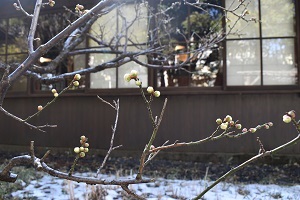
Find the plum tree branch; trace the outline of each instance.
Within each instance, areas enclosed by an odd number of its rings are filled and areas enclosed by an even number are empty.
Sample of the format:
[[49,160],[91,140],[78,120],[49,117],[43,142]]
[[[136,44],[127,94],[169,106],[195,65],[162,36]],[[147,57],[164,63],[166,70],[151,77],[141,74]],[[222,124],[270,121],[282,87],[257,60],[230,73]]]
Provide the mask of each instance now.
[[38,19],[40,14],[40,10],[42,5],[42,0],[37,0],[35,6],[34,13],[32,19],[30,28],[28,36],[28,50],[29,54],[33,53],[34,51],[34,47],[33,43],[34,41],[34,37],[38,23]]
[[114,105],[113,105],[110,103],[101,98],[102,97],[97,96],[101,101],[111,106],[116,112],[115,122],[113,127],[112,128],[112,134],[110,142],[110,146],[108,152],[107,152],[105,157],[101,165],[98,169],[96,175],[97,178],[101,172],[101,171],[105,165],[107,160],[109,157],[112,151],[116,149],[121,147],[123,145],[115,146],[114,148],[114,140],[117,127],[118,123],[119,115],[119,99],[116,101],[114,101]]
[[[201,139],[197,141],[186,142],[182,142],[178,143],[177,140],[175,143],[168,145],[164,145],[151,149],[150,152],[151,153],[158,151],[163,150],[180,147],[188,146],[192,146],[201,144],[212,141],[218,140],[224,138],[231,138],[235,139],[245,135],[248,134],[252,134],[251,129],[248,130],[244,132],[238,133],[233,132],[235,131],[230,131],[230,129],[224,130],[218,135],[216,134],[221,130],[219,125],[216,130],[209,136],[203,139]],[[270,122],[259,125],[255,128],[258,130],[264,128],[270,124]]]
[[145,147],[142,153],[140,160],[140,165],[138,171],[138,175],[137,173],[136,179],[141,179],[142,177],[143,170],[146,164],[147,162],[148,164],[149,158],[146,162],[146,158],[156,137],[157,133],[159,128],[165,111],[168,99],[166,97],[158,120],[158,121],[154,119],[151,107],[151,103],[153,96],[153,94],[151,94],[149,100],[146,98],[145,94],[141,85],[139,87],[141,91],[142,96],[146,104],[151,123],[152,123],[153,129],[152,134],[147,145]]
[[46,132],[46,131],[42,129],[45,128],[54,128],[58,126],[56,125],[51,125],[47,124],[38,126],[31,124],[24,120],[20,118],[15,115],[12,114],[6,110],[1,106],[0,107],[0,111],[4,113],[6,115],[22,123],[23,123],[32,129],[34,129],[42,132]]
[[[36,157],[34,158],[35,162],[40,162],[40,163],[35,166],[42,166],[38,169],[42,171],[43,171],[52,176],[68,180],[79,182],[83,182],[89,184],[115,185],[120,185],[120,186],[128,184],[128,185],[133,184],[147,183],[152,182],[155,180],[153,179],[143,179],[139,180],[133,179],[128,179],[108,180],[90,177],[78,176],[75,175],[69,176],[69,174],[54,169],[48,166],[45,162],[41,162],[40,159]],[[17,178],[17,175],[10,172],[11,169],[16,166],[28,165],[32,164],[32,157],[29,155],[25,155],[21,156],[13,157],[0,173],[0,180],[2,181],[11,182],[15,182]]]
[[0,93],[0,105],[2,105],[5,96],[9,87],[33,65],[39,58],[56,44],[62,39],[71,34],[72,32],[85,23],[90,19],[96,14],[98,14],[103,10],[108,7],[109,7],[118,2],[118,0],[105,0],[100,2],[95,6],[88,12],[81,17],[76,20],[63,30],[43,45],[39,46],[36,50],[29,54],[29,55],[20,66],[16,69],[9,75],[7,81],[9,82],[6,84],[1,83],[0,85],[0,89],[3,93]]
[[[275,148],[271,150],[260,153],[257,155],[251,158],[234,168],[233,168],[226,173],[215,181],[209,186],[204,190],[196,197],[193,199],[198,199],[202,198],[205,194],[215,186],[226,179],[228,177],[240,170],[251,163],[256,161],[261,158],[268,156],[273,156],[274,154],[279,152],[286,148],[296,144],[300,141],[300,135],[299,130],[300,129],[296,128],[298,132],[298,136],[284,144]],[[296,123],[298,123],[294,121],[294,125]]]

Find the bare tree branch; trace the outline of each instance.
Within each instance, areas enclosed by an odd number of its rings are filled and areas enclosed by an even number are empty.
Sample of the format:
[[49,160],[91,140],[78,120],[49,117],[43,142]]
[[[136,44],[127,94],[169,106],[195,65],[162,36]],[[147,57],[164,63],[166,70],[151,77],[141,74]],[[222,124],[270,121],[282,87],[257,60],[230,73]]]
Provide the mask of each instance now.
[[[230,138],[235,139],[243,136],[252,133],[250,129],[244,132],[236,133],[234,132],[236,131],[230,131],[230,129],[224,130],[218,135],[216,134],[221,130],[219,125],[216,130],[209,136],[203,139],[197,141],[187,142],[182,142],[178,143],[177,141],[172,144],[168,145],[165,145],[158,147],[153,148],[150,152],[151,153],[161,150],[164,150],[172,148],[187,146],[190,146],[197,145],[211,141],[213,141],[224,138]],[[260,125],[256,126],[257,131],[258,130],[264,128],[270,124],[270,122]]]
[[22,12],[28,17],[33,17],[33,15],[28,13],[29,12],[25,12],[27,11],[23,8],[21,2],[20,4],[20,0],[17,0],[18,4],[16,3],[13,4],[16,9],[16,10],[20,10]]
[[108,158],[113,150],[114,150],[121,147],[123,145],[115,146],[114,148],[114,139],[117,127],[119,116],[119,99],[116,101],[114,101],[114,105],[113,105],[110,103],[101,98],[102,97],[97,96],[101,101],[109,105],[116,110],[116,114],[114,126],[112,128],[112,134],[111,138],[110,145],[108,152],[107,152],[105,157],[101,165],[98,169],[96,175],[97,178],[101,172],[101,171],[105,165]]
[[42,4],[42,0],[37,0],[35,6],[34,13],[32,19],[31,25],[28,36],[28,51],[30,54],[34,52],[34,48],[33,44],[34,40],[34,37],[36,30],[38,22],[39,14],[40,16],[40,11]]
[[[39,170],[43,171],[52,176],[68,180],[79,182],[83,182],[89,184],[113,185],[120,185],[120,186],[128,184],[128,185],[132,184],[136,184],[153,182],[155,180],[153,179],[144,179],[140,180],[132,179],[128,179],[108,180],[90,177],[77,176],[75,175],[70,176],[66,173],[53,169],[46,164],[45,162],[41,162],[39,158],[35,157],[35,162],[39,162],[41,163],[36,165],[38,166],[42,166]],[[14,166],[28,165],[32,164],[32,160],[31,156],[27,155],[22,155],[24,156],[19,156],[12,158],[9,162],[0,173],[0,180],[3,181],[11,182],[15,182],[17,178],[17,175],[13,174],[10,173],[10,171]]]
[[0,111],[7,115],[8,116],[22,123],[23,123],[31,128],[42,132],[47,132],[42,129],[44,128],[54,128],[58,126],[56,125],[49,125],[47,124],[38,126],[34,125],[33,125],[18,117],[5,110],[1,105],[0,107]]
[[202,192],[196,197],[193,199],[199,199],[205,195],[211,189],[222,181],[223,181],[228,177],[240,170],[251,163],[260,159],[267,156],[273,156],[274,154],[279,152],[283,150],[284,149],[296,144],[300,141],[300,136],[299,129],[297,129],[298,133],[299,133],[298,136],[286,143],[282,145],[271,150],[260,153],[257,155],[249,159],[243,163],[234,168],[233,168],[226,173],[215,181],[214,183],[209,186]]
[[146,199],[138,195],[132,191],[128,188],[128,184],[123,184],[125,185],[121,185],[122,189],[128,193],[130,195],[135,198],[141,200],[142,200]]
[[118,0],[105,0],[100,2],[88,12],[81,17],[76,20],[46,43],[38,47],[35,51],[30,54],[29,55],[27,59],[15,70],[8,76],[8,83],[6,84],[0,84],[0,91],[4,91],[0,94],[0,105],[4,104],[3,103],[3,100],[6,94],[9,87],[22,75],[46,52],[52,47],[56,44],[62,39],[71,34],[72,32],[85,23],[94,16],[94,15],[99,13],[106,8],[111,6],[118,2]]

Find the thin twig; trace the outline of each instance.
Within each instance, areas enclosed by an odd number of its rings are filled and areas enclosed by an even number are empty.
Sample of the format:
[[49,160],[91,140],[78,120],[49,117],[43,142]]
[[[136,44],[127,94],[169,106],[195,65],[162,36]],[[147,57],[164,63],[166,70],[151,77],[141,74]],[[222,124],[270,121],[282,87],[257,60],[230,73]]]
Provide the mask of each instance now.
[[[268,156],[273,156],[274,154],[279,152],[286,148],[296,144],[300,141],[300,133],[298,136],[286,143],[280,146],[268,151],[266,151],[257,155],[253,157],[236,167],[232,169],[219,178],[212,184],[209,186],[202,192],[196,197],[193,199],[199,199],[202,197],[210,190],[219,183],[224,180],[231,175],[242,169],[246,166],[255,161],[261,158]],[[297,128],[298,134],[299,132],[299,128],[298,130]]]
[[140,200],[144,200],[146,199],[136,194],[128,188],[128,184],[124,184],[126,185],[121,185],[122,189],[127,192],[127,193],[133,197],[135,197],[135,198]]
[[22,6],[20,2],[20,0],[17,0],[18,4],[16,8],[16,9],[21,11],[22,12],[28,17],[33,17],[33,15],[28,13]]
[[98,169],[96,175],[96,177],[98,177],[101,171],[105,165],[108,158],[113,150],[114,150],[121,147],[123,145],[121,145],[114,147],[113,148],[114,143],[114,139],[118,123],[119,115],[119,99],[116,101],[114,101],[115,106],[114,106],[110,103],[101,98],[102,97],[97,96],[101,101],[109,105],[115,109],[116,110],[116,114],[114,126],[112,128],[112,134],[111,138],[110,145],[108,152],[107,152],[105,157],[101,165]]
[[257,138],[257,142],[258,142],[260,147],[259,150],[259,154],[264,153],[267,151],[265,149],[262,142],[258,136]]
[[49,102],[44,106],[43,106],[41,110],[38,111],[32,115],[27,117],[24,121],[25,122],[29,121],[32,118],[38,115],[43,111],[49,106],[54,103],[57,99],[61,95],[67,91],[72,87],[75,80],[74,77],[73,79],[67,87],[65,88],[60,92],[59,92],[57,96],[56,96]]
[[36,126],[31,124],[16,116],[7,111],[2,107],[0,105],[0,111],[1,111],[8,116],[11,117],[16,120],[22,123],[23,123],[31,128],[42,132],[47,132],[42,129],[43,128],[53,128],[58,126],[56,125],[51,125],[45,124],[47,125]]
[[156,124],[150,139],[147,145],[147,149],[145,150],[149,151],[151,146],[153,143],[156,137],[157,132],[159,128],[164,114],[166,107],[168,99],[166,97],[161,111],[161,112],[158,122]]
[[80,157],[79,154],[77,154],[70,169],[68,175],[68,176],[72,176],[73,173],[75,169],[75,165],[76,166],[78,161]]
[[44,162],[45,159],[49,156],[51,151],[49,149],[40,160],[40,162]]
[[[152,161],[160,151],[159,149],[158,151],[151,153],[150,153],[148,158],[144,165],[145,166],[150,163],[151,159]],[[166,141],[163,145],[160,146],[162,146],[166,145],[169,141],[170,140]]]
[[34,163],[35,156],[34,147],[34,141],[31,141],[30,144],[30,153],[32,161],[33,165]]
[[[107,104],[113,108],[113,109],[117,110],[116,106],[113,105],[109,102],[105,100],[99,96],[97,95],[98,100],[99,99],[103,102]],[[119,99],[117,100],[118,102],[119,104]],[[118,107],[118,109],[119,109],[119,108]]]
[[143,85],[139,86],[141,94],[143,98],[146,105],[148,111],[149,117],[151,121],[153,127],[154,129],[156,125],[155,120],[153,116],[152,110],[151,107],[152,95],[150,95],[149,101],[146,97],[144,91],[142,87],[142,86]]
[[28,49],[29,53],[35,52],[34,51],[34,44],[33,46],[34,37],[38,23],[39,15],[40,15],[40,11],[42,4],[42,0],[37,0],[35,5],[34,12],[31,23],[31,25],[28,36]]
[[[216,130],[209,136],[203,139],[197,140],[199,141],[183,142],[179,142],[181,143],[176,142],[172,144],[164,146],[155,147],[155,148],[150,150],[149,152],[151,153],[156,151],[163,150],[180,147],[187,146],[192,146],[201,144],[212,141],[218,140],[224,138],[229,138],[236,139],[240,137],[251,133],[249,130],[245,132],[237,133],[235,135],[231,135],[235,132],[226,132],[230,130],[227,130],[222,132],[221,134],[217,135],[217,134],[220,129],[219,125]],[[256,129],[261,129],[266,126],[270,122],[257,126]]]
[[[142,154],[140,159],[140,163],[137,176],[136,175],[136,179],[141,179],[141,178],[146,161],[146,158],[149,153],[151,146],[153,143],[156,137],[156,135],[163,117],[164,112],[166,108],[167,102],[167,97],[165,100],[162,109],[159,119],[157,123],[153,119],[152,111],[149,101],[145,97],[143,90],[141,89],[144,100],[145,100],[148,110],[150,118],[153,120],[152,122],[154,125],[151,137],[149,140],[148,144],[145,147]],[[139,87],[141,88],[141,86]],[[148,165],[148,162],[147,163]]]

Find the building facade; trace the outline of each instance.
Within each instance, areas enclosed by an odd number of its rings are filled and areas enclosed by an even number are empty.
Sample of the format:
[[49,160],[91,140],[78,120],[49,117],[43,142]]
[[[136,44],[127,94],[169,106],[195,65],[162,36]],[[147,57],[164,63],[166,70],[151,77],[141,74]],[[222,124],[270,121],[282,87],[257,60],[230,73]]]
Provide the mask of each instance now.
[[[298,1],[288,0],[256,0],[247,5],[252,22],[241,19],[237,24],[233,24],[237,16],[227,13],[226,18],[221,18],[221,12],[217,8],[209,10],[209,18],[190,6],[181,4],[174,13],[168,13],[174,19],[170,28],[171,48],[175,52],[173,57],[162,61],[158,56],[150,59],[145,56],[138,57],[141,61],[153,63],[165,62],[171,65],[185,61],[189,52],[203,43],[208,32],[212,38],[218,31],[221,25],[235,34],[228,35],[225,40],[208,49],[183,70],[146,68],[132,62],[118,68],[107,69],[84,76],[80,87],[65,94],[36,118],[32,119],[32,124],[58,124],[56,129],[47,129],[47,133],[40,133],[0,113],[0,120],[2,140],[0,144],[17,145],[28,145],[31,140],[35,141],[36,146],[59,147],[72,147],[78,143],[79,136],[83,134],[89,137],[91,148],[104,149],[109,147],[112,126],[114,122],[115,112],[108,106],[97,99],[97,94],[108,101],[120,99],[120,116],[115,141],[116,145],[122,144],[124,150],[142,150],[151,136],[151,123],[148,118],[147,110],[139,91],[134,84],[124,82],[124,74],[136,69],[145,86],[150,85],[161,91],[161,98],[154,99],[152,104],[154,112],[159,115],[164,99],[168,97],[168,103],[163,120],[154,145],[161,145],[166,141],[195,141],[209,136],[217,127],[215,120],[230,115],[245,127],[250,128],[271,121],[275,124],[270,130],[262,130],[254,134],[236,139],[226,139],[197,146],[173,149],[180,152],[211,153],[257,153],[259,146],[255,137],[260,137],[266,149],[271,149],[295,137],[297,133],[292,126],[282,123],[282,116],[289,110],[300,111],[299,97],[300,87],[299,83],[300,35],[300,5]],[[6,0],[1,7],[0,28],[0,62],[10,64],[22,61],[27,55],[26,39],[30,22],[21,12],[17,12],[12,5],[14,1]],[[24,76],[11,89],[4,102],[5,109],[24,118],[34,113],[38,105],[44,105],[51,100],[53,96],[50,90],[54,88],[61,91],[71,80],[48,85],[42,84]],[[64,5],[71,10],[78,2],[88,8],[98,1],[86,3],[79,1],[57,1],[55,8],[43,10],[37,33],[42,42],[47,41],[68,24],[66,18],[72,20],[72,14],[62,9]],[[90,49],[89,53],[70,55],[54,72],[44,75],[50,77],[58,74],[86,68],[113,59],[115,54],[100,54],[92,52],[100,46],[95,39],[88,38],[75,50]],[[121,30],[120,18],[127,15],[130,19],[134,4],[123,7],[104,16],[91,28],[90,33],[96,35],[104,34],[103,41],[109,41],[112,34]],[[149,36],[148,27],[161,25],[148,21],[149,11],[140,6],[139,10],[141,18],[129,30],[132,40],[136,40],[139,46],[128,46],[129,50],[134,51],[147,46]],[[58,55],[61,47],[59,43],[40,59],[40,65],[44,66]],[[231,10],[238,4],[232,0],[215,1]],[[300,154],[300,146],[296,145],[281,153],[286,154]],[[24,0],[24,8],[30,10],[34,5],[34,0]],[[175,1],[165,1],[160,7],[167,6]],[[109,29],[105,29],[98,24],[110,24]],[[190,36],[187,41],[182,39],[181,34]],[[152,1],[154,5],[161,1]],[[177,31],[173,31],[175,27],[179,27]]]

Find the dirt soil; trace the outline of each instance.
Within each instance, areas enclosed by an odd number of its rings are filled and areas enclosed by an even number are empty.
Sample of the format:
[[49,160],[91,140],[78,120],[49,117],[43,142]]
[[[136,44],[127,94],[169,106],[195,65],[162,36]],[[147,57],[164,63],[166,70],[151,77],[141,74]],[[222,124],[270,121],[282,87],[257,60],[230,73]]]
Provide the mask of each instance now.
[[[204,161],[199,162],[158,159],[154,159],[150,164],[145,167],[144,175],[154,178],[181,179],[193,180],[200,179],[215,180],[224,174],[232,168],[236,167],[240,163],[244,162],[246,158],[238,158],[232,157],[228,159],[220,161]],[[263,159],[257,162],[250,164],[227,179],[226,182],[243,183],[257,183],[268,184],[291,185],[300,184],[300,159],[282,157],[284,158],[270,159]],[[139,159],[131,157],[111,157],[107,162],[105,167],[102,171],[102,173],[124,175],[128,175],[132,173],[136,173],[139,165]],[[50,167],[66,172],[68,171],[72,164],[74,159],[74,154],[70,153],[60,153],[51,154],[45,161]],[[95,155],[93,156],[87,156],[79,161],[75,169],[78,172],[96,172],[105,157]],[[8,159],[19,154],[14,153],[0,152],[1,165],[4,162],[8,162]]]

